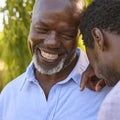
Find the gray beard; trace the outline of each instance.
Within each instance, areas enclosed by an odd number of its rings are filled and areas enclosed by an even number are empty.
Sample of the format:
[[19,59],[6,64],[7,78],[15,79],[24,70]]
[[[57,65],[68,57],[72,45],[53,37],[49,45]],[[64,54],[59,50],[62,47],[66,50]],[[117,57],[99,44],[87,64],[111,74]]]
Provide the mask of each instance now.
[[63,69],[64,63],[65,63],[66,55],[64,56],[58,64],[58,65],[53,68],[52,68],[49,70],[45,69],[42,67],[40,65],[37,59],[37,55],[34,53],[32,58],[33,60],[34,65],[35,67],[38,71],[39,72],[42,74],[51,75],[52,75],[59,72]]

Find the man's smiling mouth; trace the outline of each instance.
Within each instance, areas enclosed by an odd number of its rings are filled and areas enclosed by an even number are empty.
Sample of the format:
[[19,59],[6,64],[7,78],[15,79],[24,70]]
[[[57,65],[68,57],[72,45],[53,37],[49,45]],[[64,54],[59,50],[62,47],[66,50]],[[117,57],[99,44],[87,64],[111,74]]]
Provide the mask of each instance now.
[[41,53],[42,57],[43,57],[49,60],[56,60],[58,58],[58,54],[51,54],[41,50],[40,49]]

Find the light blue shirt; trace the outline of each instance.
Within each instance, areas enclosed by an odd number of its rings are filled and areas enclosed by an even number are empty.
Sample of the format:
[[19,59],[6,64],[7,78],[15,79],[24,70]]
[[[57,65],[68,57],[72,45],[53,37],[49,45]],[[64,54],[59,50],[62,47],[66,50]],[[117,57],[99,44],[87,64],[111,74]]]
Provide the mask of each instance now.
[[98,120],[120,120],[120,80],[115,86],[106,97],[103,102],[100,109],[98,116]]
[[97,120],[97,115],[99,108],[100,105],[107,93],[109,92],[110,88],[105,87],[100,93],[92,91],[87,88],[82,92],[80,92],[80,83],[81,75],[86,68],[88,64],[88,60],[85,54],[79,49],[77,49],[77,54],[79,55],[79,59],[76,65],[72,71],[66,79],[56,84],[51,88],[48,99],[47,101],[44,93],[42,89],[35,78],[33,70],[33,63],[30,64],[27,69],[26,72],[8,84],[3,90],[0,96],[0,120]]

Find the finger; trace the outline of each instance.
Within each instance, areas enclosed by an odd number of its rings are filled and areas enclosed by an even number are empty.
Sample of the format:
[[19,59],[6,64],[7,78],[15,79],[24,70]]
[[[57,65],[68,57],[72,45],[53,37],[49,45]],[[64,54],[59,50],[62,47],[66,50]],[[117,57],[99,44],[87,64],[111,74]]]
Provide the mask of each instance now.
[[80,84],[80,89],[81,91],[84,90],[85,86],[86,86],[88,81],[89,81],[92,76],[94,76],[94,72],[90,64],[89,64],[85,71],[83,72]]
[[[85,87],[86,85],[87,87],[87,83],[90,81],[90,77],[91,79],[93,75],[94,77],[94,72],[92,71],[88,71],[90,72],[85,71],[82,75],[81,81],[80,84],[80,90],[83,91]],[[88,84],[88,86],[89,86],[89,85]],[[91,88],[91,87],[90,86],[90,88]],[[95,89],[95,88],[94,87],[94,89]]]
[[80,91],[83,91],[86,85],[89,78],[89,77],[83,74],[82,77],[80,84]]
[[95,83],[92,82],[94,81],[89,80],[86,85],[88,89],[89,88],[91,90],[96,91],[95,88]]
[[105,81],[102,79],[101,80],[100,79],[96,85],[95,90],[98,92],[102,90],[106,85]]

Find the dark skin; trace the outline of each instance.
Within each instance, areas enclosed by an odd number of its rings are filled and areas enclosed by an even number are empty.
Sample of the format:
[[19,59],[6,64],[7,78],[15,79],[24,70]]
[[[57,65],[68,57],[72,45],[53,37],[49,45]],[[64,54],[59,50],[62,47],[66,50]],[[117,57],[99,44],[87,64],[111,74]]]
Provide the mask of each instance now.
[[[117,83],[120,78],[119,72],[120,73],[119,67],[120,69],[119,62],[120,58],[119,57],[119,35],[116,34],[111,32],[111,33],[107,31],[101,30],[99,28],[95,28],[91,31],[94,41],[94,49],[89,49],[91,48],[86,47],[86,51],[91,64],[94,67],[89,66],[86,71],[83,75],[81,85],[81,90],[83,90],[85,86],[88,86],[89,88],[94,90],[99,91],[106,85],[112,87]],[[99,77],[97,78],[101,78],[101,80],[97,79],[97,83],[94,79],[92,81],[92,76],[94,76],[95,75]],[[95,58],[95,54],[97,54],[97,59]]]
[[117,83],[120,78],[120,67],[119,60],[120,62],[119,51],[119,41],[120,39],[119,34],[114,33],[116,32],[111,32],[103,30],[101,30],[98,28],[93,28],[93,30],[91,31],[94,41],[94,48],[92,49],[88,47],[86,47],[86,51],[90,62],[95,72],[95,73],[99,78],[104,79],[105,82],[107,86],[111,86],[112,87]]
[[[83,89],[84,91],[85,86],[86,86],[92,90],[96,91],[100,91],[106,84],[105,84],[104,80],[102,80],[96,77],[94,72],[92,68],[91,66],[90,68],[90,64],[84,73],[83,73],[81,82],[80,87],[81,92]],[[46,87],[49,88],[50,91],[50,87],[48,86]],[[31,19],[32,17],[32,12],[31,14]],[[41,86],[44,86],[42,84],[41,82]],[[54,84],[53,85],[57,82],[53,82]],[[46,92],[47,94],[49,93],[47,92]],[[32,23],[32,18],[31,21]],[[38,76],[37,78],[39,78]],[[47,91],[46,89],[45,91]],[[32,48],[31,49],[32,51]]]
[[82,77],[80,85],[80,90],[83,91],[85,87],[88,87],[90,89],[98,92],[102,90],[102,87],[103,89],[106,85],[105,81],[103,80],[105,79],[100,79],[96,76],[94,71],[91,65],[89,64],[87,68],[82,75]]
[[[82,92],[85,88],[86,87],[87,87],[92,90],[95,91],[99,92],[100,90],[101,92],[102,88],[104,88],[106,85],[105,81],[103,79],[99,79],[95,74],[93,69],[91,65],[89,64],[86,70],[83,72],[81,81],[80,85],[80,89]],[[31,23],[32,21],[32,12],[30,15]],[[49,91],[50,89],[48,85],[47,88],[49,88]],[[41,86],[44,86],[42,84],[41,82]],[[53,86],[55,84],[54,82]],[[47,94],[48,96],[48,93]]]
[[[56,1],[57,0],[52,0],[52,2],[48,0],[38,0],[34,8],[29,36],[29,46],[32,54],[36,57],[38,65],[38,67],[39,68],[35,67],[35,76],[42,88],[45,94],[47,100],[51,89],[56,83],[65,79],[70,73],[74,67],[77,61],[78,57],[76,54],[77,40],[78,40],[79,32],[78,27],[79,23],[80,15],[82,12],[79,14],[77,12],[73,12],[74,10],[79,11],[81,11],[85,8],[84,3],[81,8],[82,10],[78,9],[75,5],[77,3],[74,3],[74,7],[74,9],[72,4],[73,4],[70,0],[66,0],[66,2],[64,2],[60,0]],[[57,72],[56,73],[54,69],[65,57],[62,68]],[[44,69],[44,74],[40,74],[42,73],[37,69],[40,68]],[[45,73],[46,70],[50,72],[54,72],[51,74]],[[59,7],[55,5],[59,4]]]
[[[83,75],[82,75],[82,81],[81,81],[81,85],[80,85],[81,92],[85,88],[85,86],[89,87],[91,89],[96,91],[100,91],[105,86],[105,84],[103,80],[99,80],[99,79],[97,79],[97,77],[96,78],[93,69],[90,69],[90,67],[88,67],[88,69],[83,73]],[[36,74],[37,77],[36,77],[39,80],[40,85],[43,87],[44,91],[47,91],[45,92],[48,97],[48,94],[50,90],[53,85],[56,84],[56,82],[60,81],[60,80],[54,81],[55,78],[53,77],[53,78],[51,78],[51,80],[49,80],[50,83],[49,83],[49,85],[46,84],[46,83],[44,83],[45,82],[45,80],[48,80],[46,78],[40,78],[40,77],[43,77],[41,76],[42,75]],[[30,45],[31,53],[33,50],[32,50],[32,46]],[[39,79],[42,79],[42,80],[45,79],[45,80],[43,81],[43,83]],[[29,41],[29,44],[32,44],[32,42],[31,41]],[[66,72],[64,72],[66,75],[65,76],[67,76]],[[74,67],[74,66],[71,66],[71,69],[72,69],[72,67]],[[61,78],[61,79],[63,79],[67,77]],[[43,83],[45,84],[45,87],[44,86]],[[50,79],[49,75],[48,78]],[[69,74],[70,71],[68,73]],[[46,81],[48,83],[48,81]],[[60,77],[57,77],[60,78]],[[36,41],[37,42],[37,40]],[[64,5],[63,5],[64,6]],[[31,15],[32,15],[32,14]],[[76,14],[75,14],[76,15]],[[32,21],[32,20],[31,21]],[[54,26],[54,25],[53,25]],[[37,71],[36,72],[37,72]],[[62,75],[63,76],[63,75]],[[47,88],[47,89],[46,88]],[[48,90],[47,90],[48,89]]]

